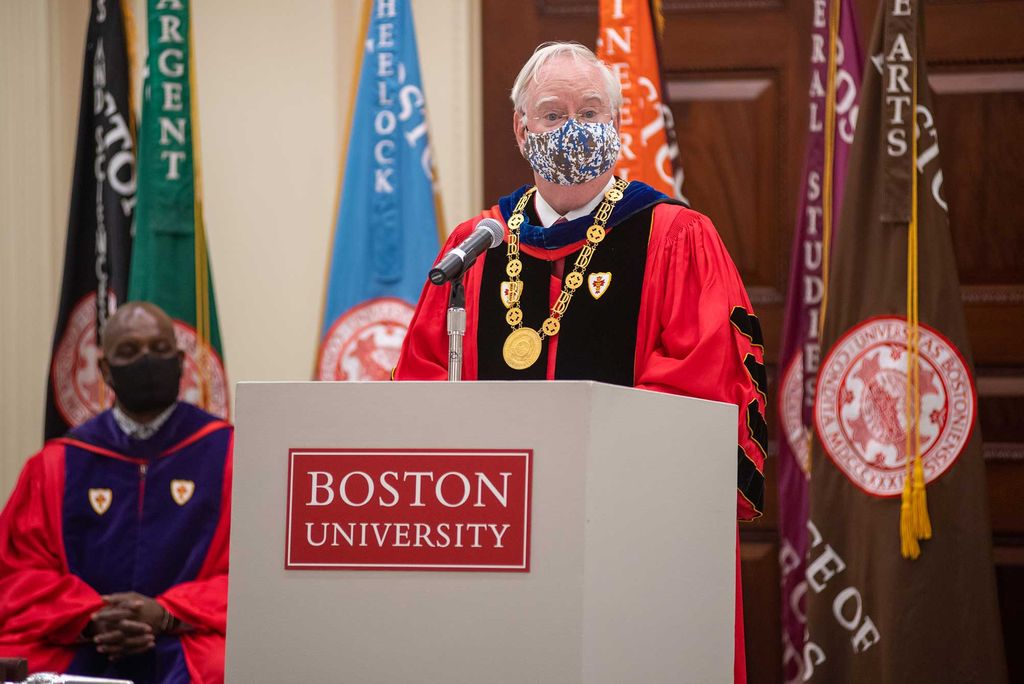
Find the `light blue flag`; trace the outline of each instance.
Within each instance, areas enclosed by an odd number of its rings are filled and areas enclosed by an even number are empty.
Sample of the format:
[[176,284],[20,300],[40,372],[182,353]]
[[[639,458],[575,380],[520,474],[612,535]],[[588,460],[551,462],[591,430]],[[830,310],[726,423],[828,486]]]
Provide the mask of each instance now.
[[438,214],[428,130],[413,18],[409,0],[365,0],[364,11],[365,40],[358,65],[359,83],[348,133],[348,147],[325,297],[316,378],[332,380],[386,380],[397,361],[401,344],[413,313],[413,308],[439,249]]

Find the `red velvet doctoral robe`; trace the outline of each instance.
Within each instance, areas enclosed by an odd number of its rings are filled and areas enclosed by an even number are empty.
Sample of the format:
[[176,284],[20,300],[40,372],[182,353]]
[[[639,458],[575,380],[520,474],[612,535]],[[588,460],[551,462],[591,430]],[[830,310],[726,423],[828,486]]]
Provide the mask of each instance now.
[[[80,426],[67,437],[51,441],[27,462],[0,519],[0,656],[27,657],[31,672],[50,671],[128,678],[138,681],[217,683],[223,681],[230,512],[232,428],[228,424],[187,404],[181,404],[151,440],[132,440],[119,431],[109,411]],[[152,651],[111,663],[80,637],[94,612],[103,607],[102,594],[133,590],[151,597],[193,630],[177,635],[161,635]]]
[[[682,206],[664,203],[653,206],[634,354],[634,387],[731,403],[739,406],[738,449],[737,519],[751,520],[761,515],[760,505],[763,494],[763,466],[766,453],[764,350],[759,325],[735,267],[709,218]],[[449,288],[427,284],[421,295],[394,374],[396,380],[446,380],[448,355],[446,323]],[[464,341],[464,380],[477,380],[477,335],[482,308],[486,315],[504,317],[494,304],[481,305],[481,276],[485,258],[506,259],[503,247],[485,253],[465,274],[467,329]],[[457,226],[442,249],[442,255],[465,239],[482,218],[489,217],[505,223],[510,202],[504,202]],[[564,271],[569,272],[574,256],[586,240],[580,240],[552,250],[520,243],[522,253],[548,262],[567,258]],[[739,554],[737,541],[736,682],[745,681]],[[561,283],[552,279],[551,302],[557,297]],[[554,361],[548,363],[548,379],[553,379],[558,350]],[[571,304],[564,325],[572,325]],[[583,288],[574,297],[588,296]]]

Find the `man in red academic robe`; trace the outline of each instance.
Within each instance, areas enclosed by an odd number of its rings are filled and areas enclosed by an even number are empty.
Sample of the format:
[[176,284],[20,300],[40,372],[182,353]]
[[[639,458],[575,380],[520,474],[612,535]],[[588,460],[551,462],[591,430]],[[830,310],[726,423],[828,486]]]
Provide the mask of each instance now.
[[31,671],[54,671],[148,682],[223,682],[224,638],[226,618],[232,426],[189,404],[176,402],[184,358],[176,343],[172,320],[153,304],[127,303],[110,318],[103,335],[101,371],[117,397],[114,407],[49,443],[27,463],[0,518],[0,656],[26,657]]
[[[627,182],[612,176],[618,154],[621,90],[616,77],[588,49],[577,44],[558,43],[541,46],[522,69],[512,90],[514,131],[521,151],[533,168],[535,185],[522,187],[453,231],[442,254],[466,238],[482,218],[493,218],[505,225],[505,248],[486,252],[464,275],[467,317],[463,364],[463,380],[593,380],[732,403],[739,406],[737,519],[750,520],[760,516],[764,489],[763,464],[766,452],[764,347],[759,325],[737,272],[710,220],[639,181]],[[443,380],[447,378],[448,354],[445,319],[450,288],[427,285],[422,293],[394,374],[397,380]],[[745,681],[739,563],[737,554],[736,682]]]

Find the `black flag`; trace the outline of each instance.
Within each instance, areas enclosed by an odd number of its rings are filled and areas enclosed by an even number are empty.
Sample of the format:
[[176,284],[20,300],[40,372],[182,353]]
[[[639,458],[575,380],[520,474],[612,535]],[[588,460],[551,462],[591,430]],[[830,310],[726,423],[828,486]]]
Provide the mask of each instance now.
[[60,303],[53,343],[48,383],[45,438],[57,437],[111,405],[113,397],[100,376],[96,360],[98,335],[111,312],[126,297],[131,249],[131,233],[136,191],[136,153],[134,124],[131,110],[129,49],[126,34],[126,16],[120,0],[93,0],[86,41],[77,142]]

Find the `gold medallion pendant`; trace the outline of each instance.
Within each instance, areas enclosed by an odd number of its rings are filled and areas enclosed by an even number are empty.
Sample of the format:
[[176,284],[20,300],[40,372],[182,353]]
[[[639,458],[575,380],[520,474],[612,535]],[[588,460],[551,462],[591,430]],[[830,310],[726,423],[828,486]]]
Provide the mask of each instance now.
[[503,346],[503,358],[512,369],[521,370],[528,368],[534,364],[540,356],[542,348],[542,341],[539,334],[533,328],[518,328],[509,334]]
[[[604,198],[593,213],[593,223],[586,232],[586,243],[580,250],[572,270],[564,277],[561,292],[539,330],[523,326],[523,313],[520,303],[524,286],[520,278],[523,268],[519,247],[519,229],[524,222],[523,213],[537,187],[530,188],[522,195],[507,222],[508,229],[506,275],[510,278],[500,284],[500,299],[506,310],[506,323],[513,328],[503,345],[503,357],[508,366],[515,370],[523,370],[533,365],[541,355],[544,339],[558,335],[573,295],[586,282],[585,273],[599,244],[605,239],[607,231],[606,224],[612,213],[615,203],[623,198],[623,192],[630,183],[626,179],[616,178],[611,189],[606,192]],[[589,275],[589,289],[595,300],[603,295],[611,279],[610,271]]]

